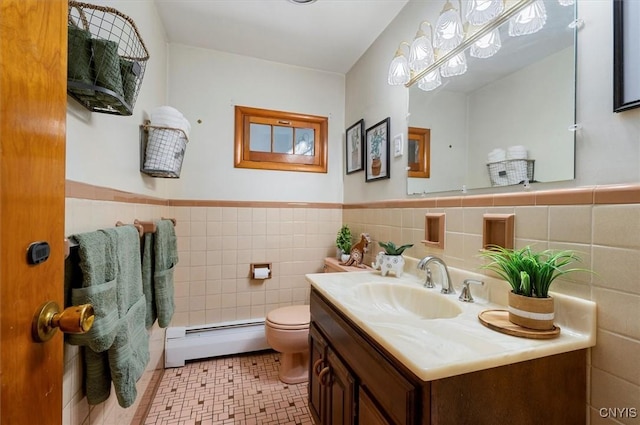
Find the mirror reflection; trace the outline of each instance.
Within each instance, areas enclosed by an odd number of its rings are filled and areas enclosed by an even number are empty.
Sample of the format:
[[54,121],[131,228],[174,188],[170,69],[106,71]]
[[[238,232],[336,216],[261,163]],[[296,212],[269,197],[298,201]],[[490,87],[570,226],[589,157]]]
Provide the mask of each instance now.
[[[503,45],[500,51],[490,58],[480,59],[467,55],[468,69],[464,75],[442,79],[442,85],[432,91],[422,91],[416,83],[410,88],[408,148],[415,147],[407,156],[408,194],[417,194],[512,185],[534,182],[549,182],[574,179],[574,134],[571,130],[575,121],[575,29],[568,27],[575,20],[575,6],[561,6],[557,0],[545,0],[547,21],[543,29],[534,34],[512,37],[508,35],[508,23],[499,28]],[[427,159],[423,159],[412,140],[417,140],[411,131],[415,128],[429,132],[429,151]],[[428,174],[417,174],[419,162],[428,164]]]

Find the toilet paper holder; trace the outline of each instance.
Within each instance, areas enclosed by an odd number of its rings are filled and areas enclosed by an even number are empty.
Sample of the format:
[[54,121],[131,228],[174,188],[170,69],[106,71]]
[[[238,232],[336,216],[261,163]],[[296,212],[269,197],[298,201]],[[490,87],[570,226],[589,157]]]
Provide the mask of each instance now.
[[[272,263],[250,263],[250,278],[256,280],[271,279],[272,275]],[[266,275],[265,273],[266,270]]]

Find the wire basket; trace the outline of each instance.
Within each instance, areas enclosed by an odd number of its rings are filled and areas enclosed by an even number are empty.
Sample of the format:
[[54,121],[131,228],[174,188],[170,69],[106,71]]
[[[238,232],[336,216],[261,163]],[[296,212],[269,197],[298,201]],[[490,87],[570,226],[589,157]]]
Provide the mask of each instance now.
[[91,111],[120,115],[132,115],[134,107],[142,82],[149,54],[133,20],[127,16],[112,8],[69,0],[68,21],[68,72],[67,93]]
[[534,168],[535,160],[517,159],[513,159],[489,163],[487,164],[491,185],[492,186],[502,186],[520,184],[526,181],[530,182],[534,182]]
[[147,124],[141,126],[141,166],[140,171],[153,177],[172,178],[179,178],[188,140],[186,133],[183,130],[174,128],[154,126]]

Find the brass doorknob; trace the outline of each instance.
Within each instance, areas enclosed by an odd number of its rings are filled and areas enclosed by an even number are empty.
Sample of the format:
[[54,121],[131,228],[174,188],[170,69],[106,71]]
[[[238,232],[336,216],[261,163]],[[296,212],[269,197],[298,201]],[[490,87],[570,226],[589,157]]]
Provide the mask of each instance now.
[[32,337],[35,342],[45,342],[52,338],[58,328],[65,333],[69,333],[80,334],[88,332],[92,327],[95,317],[94,309],[91,304],[87,304],[76,306],[71,306],[60,312],[59,306],[54,301],[50,301],[44,303],[35,314],[32,323]]

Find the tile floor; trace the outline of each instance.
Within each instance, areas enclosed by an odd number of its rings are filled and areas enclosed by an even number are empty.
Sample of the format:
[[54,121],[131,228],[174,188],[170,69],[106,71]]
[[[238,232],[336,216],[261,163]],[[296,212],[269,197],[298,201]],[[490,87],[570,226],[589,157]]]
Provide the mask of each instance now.
[[267,351],[228,357],[223,357],[188,363],[182,368],[166,369],[144,424],[149,425],[223,425],[231,424],[254,425],[313,425],[307,406],[307,383],[290,385],[280,382],[277,377],[279,365],[278,353]]

